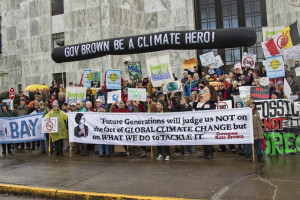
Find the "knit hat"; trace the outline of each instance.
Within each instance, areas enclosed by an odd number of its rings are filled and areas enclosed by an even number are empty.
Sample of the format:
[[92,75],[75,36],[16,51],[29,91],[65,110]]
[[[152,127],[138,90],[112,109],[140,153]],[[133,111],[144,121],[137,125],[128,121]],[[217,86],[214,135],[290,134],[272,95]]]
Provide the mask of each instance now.
[[278,87],[279,85],[283,85],[283,82],[282,81],[278,81],[277,83]]
[[53,107],[56,106],[60,107],[59,106],[58,101],[56,100],[54,100],[53,103]]

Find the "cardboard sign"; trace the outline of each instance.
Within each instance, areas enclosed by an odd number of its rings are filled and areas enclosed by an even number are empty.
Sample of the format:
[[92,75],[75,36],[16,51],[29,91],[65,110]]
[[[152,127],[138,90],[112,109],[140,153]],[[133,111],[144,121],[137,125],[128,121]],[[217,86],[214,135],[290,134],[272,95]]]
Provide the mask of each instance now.
[[217,91],[219,88],[219,82],[209,82],[209,85],[213,85]]
[[221,55],[217,55],[215,58],[215,62],[209,67],[215,69],[219,68],[224,65],[224,64],[221,57],[219,56]]
[[214,53],[212,52],[208,52],[210,53],[206,53],[199,56],[200,58],[200,59],[202,66],[208,66],[213,64],[214,62],[215,64],[215,60]]
[[251,98],[254,100],[256,100],[269,99],[269,88],[267,87],[251,87],[250,92]]
[[66,102],[75,102],[76,104],[76,101],[83,101],[81,100],[86,99],[86,92],[87,88],[85,87],[68,87],[67,85],[66,90]]
[[53,133],[57,133],[58,131],[57,117],[53,117],[55,118],[43,118],[42,121],[42,132],[45,133],[49,133],[49,132]]
[[240,97],[243,98],[249,98],[250,96],[250,90],[251,86],[240,86],[239,89]]
[[146,101],[146,89],[144,88],[128,88],[128,100],[139,101]]
[[184,62],[183,69],[188,69],[193,68],[196,64],[197,66],[197,60],[194,58],[192,58],[188,60],[184,59]]
[[266,77],[260,77],[262,78],[258,81],[260,81],[260,85],[263,86],[267,86],[269,83],[269,79]]
[[117,90],[117,91],[108,92],[107,95],[107,103],[110,104],[114,103],[115,101],[119,101],[120,103],[121,99],[121,90]]

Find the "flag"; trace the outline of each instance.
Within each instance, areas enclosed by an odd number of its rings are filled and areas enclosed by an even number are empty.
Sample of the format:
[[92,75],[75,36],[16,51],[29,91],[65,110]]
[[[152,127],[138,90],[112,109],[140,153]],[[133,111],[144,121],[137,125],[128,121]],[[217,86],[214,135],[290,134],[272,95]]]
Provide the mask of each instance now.
[[272,56],[274,56],[280,53],[279,50],[278,50],[273,38],[272,38],[266,42],[265,41],[265,45]]
[[285,50],[286,49],[287,49],[298,44],[300,44],[300,36],[299,31],[298,24],[299,23],[295,22],[281,31],[282,37],[282,42]]

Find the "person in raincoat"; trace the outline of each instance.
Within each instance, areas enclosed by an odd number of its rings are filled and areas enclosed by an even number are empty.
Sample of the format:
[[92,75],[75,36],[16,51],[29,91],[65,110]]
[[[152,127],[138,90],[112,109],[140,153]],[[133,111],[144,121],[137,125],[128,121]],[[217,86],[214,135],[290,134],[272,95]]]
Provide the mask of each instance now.
[[55,154],[56,156],[60,155],[61,157],[63,154],[63,140],[68,138],[68,134],[65,122],[67,119],[67,114],[59,109],[59,105],[57,100],[56,99],[53,103],[53,110],[48,113],[44,118],[46,118],[57,117],[58,131],[59,132],[51,134],[51,139],[54,144]]

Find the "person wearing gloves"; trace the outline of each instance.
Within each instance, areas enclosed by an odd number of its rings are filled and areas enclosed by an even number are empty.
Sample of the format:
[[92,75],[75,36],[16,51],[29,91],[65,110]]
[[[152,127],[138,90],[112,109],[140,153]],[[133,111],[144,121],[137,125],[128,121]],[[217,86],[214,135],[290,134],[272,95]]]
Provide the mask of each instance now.
[[53,143],[54,143],[55,155],[58,156],[63,156],[63,140],[68,138],[68,134],[65,122],[67,119],[67,114],[59,109],[59,105],[57,100],[53,102],[53,110],[48,113],[44,118],[48,118],[55,117],[57,118],[58,130],[58,132],[56,133],[51,134],[51,138]]

